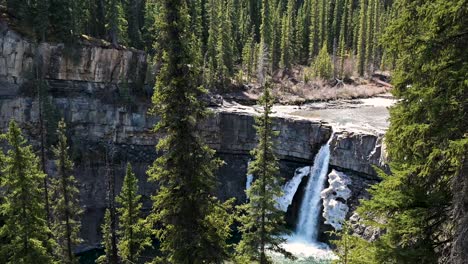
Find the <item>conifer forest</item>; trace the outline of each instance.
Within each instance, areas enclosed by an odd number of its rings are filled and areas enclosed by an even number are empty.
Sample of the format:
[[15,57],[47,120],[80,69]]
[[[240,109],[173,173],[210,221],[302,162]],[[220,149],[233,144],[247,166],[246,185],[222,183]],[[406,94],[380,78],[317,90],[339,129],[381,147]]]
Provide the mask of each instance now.
[[113,264],[161,263],[176,264],[385,264],[446,264],[468,264],[468,0],[0,0],[0,264],[86,264],[90,263]]

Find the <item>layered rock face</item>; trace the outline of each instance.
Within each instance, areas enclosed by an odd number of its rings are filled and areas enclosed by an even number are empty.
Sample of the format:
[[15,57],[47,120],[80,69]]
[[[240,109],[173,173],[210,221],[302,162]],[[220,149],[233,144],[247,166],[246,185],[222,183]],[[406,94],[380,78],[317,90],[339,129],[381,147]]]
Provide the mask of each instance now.
[[48,79],[82,81],[104,83],[116,83],[125,81],[130,82],[140,82],[144,80],[144,76],[146,72],[146,57],[143,52],[105,48],[92,46],[66,47],[62,44],[56,44],[42,43],[38,45],[27,40],[15,32],[8,29],[7,25],[0,22],[0,79],[10,83],[21,84],[30,79],[35,70],[35,60],[40,60],[39,68],[43,75]]
[[[65,119],[68,126],[72,157],[75,162],[75,175],[79,182],[81,203],[85,209],[82,234],[86,245],[95,246],[100,240],[99,228],[106,205],[106,173],[110,166],[115,175],[117,191],[121,187],[126,163],[130,161],[139,180],[146,210],[150,207],[150,196],[156,188],[156,183],[147,182],[146,170],[158,155],[155,147],[161,135],[153,133],[152,129],[158,118],[149,114],[150,94],[136,84],[145,79],[146,59],[144,54],[137,51],[119,50],[89,46],[69,50],[60,44],[41,44],[38,48],[14,32],[0,25],[0,131],[5,131],[10,119],[18,121],[29,139],[37,147],[39,115],[36,87],[30,84],[32,70],[36,59],[40,58],[41,71],[49,88],[47,92],[51,107],[50,115]],[[220,107],[213,109],[214,114],[200,125],[200,131],[207,142],[225,162],[218,172],[219,183],[218,196],[222,199],[236,197],[239,203],[245,201],[245,191],[247,164],[250,157],[249,153],[256,143],[253,114],[233,112]],[[381,136],[355,132],[337,131],[331,143],[330,166],[346,172],[353,182],[351,186],[350,211],[354,208],[358,198],[364,196],[367,185],[374,180],[376,175],[371,165],[381,165]],[[280,160],[280,170],[285,179],[292,179],[296,168],[312,165],[315,155],[332,134],[332,127],[325,122],[296,118],[274,117],[274,129],[279,131],[276,147]],[[299,192],[292,202],[289,211],[297,207],[302,196]],[[53,173],[53,164],[47,169]],[[68,52],[76,55],[70,58]],[[106,160],[112,163],[107,167]]]

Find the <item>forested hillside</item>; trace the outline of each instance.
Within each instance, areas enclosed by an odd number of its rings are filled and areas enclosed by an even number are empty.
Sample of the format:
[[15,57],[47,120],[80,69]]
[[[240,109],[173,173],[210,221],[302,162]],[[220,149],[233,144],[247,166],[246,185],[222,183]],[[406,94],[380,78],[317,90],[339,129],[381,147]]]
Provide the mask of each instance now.
[[[0,32],[9,34],[0,55],[16,48],[22,37],[28,40],[24,60],[32,65],[28,76],[10,76],[6,68],[0,70],[0,120],[8,119],[9,127],[0,127],[0,212],[0,263],[89,263],[81,254],[86,251],[98,252],[91,262],[112,264],[123,263],[170,263],[174,264],[229,263],[443,263],[464,264],[468,259],[468,0],[67,0],[0,0]],[[350,98],[371,96],[391,89],[392,94],[379,97],[376,101],[392,100],[388,130],[371,131],[378,136],[343,128],[341,123],[351,111],[334,123],[318,119],[314,107],[333,113],[357,102],[340,102],[337,92],[330,96],[317,95],[314,100],[335,101],[305,107],[312,116],[275,115],[275,103],[280,102],[277,89],[292,89],[284,80],[295,85],[315,82],[299,92],[312,94],[346,90],[346,84],[374,84],[381,89],[374,93],[351,94]],[[85,46],[109,51],[91,75],[91,58],[76,71],[69,69],[78,66],[67,61],[65,70],[80,78],[47,74],[41,69],[59,67],[68,50]],[[217,191],[223,178],[227,189],[237,184],[217,173],[224,166],[233,171],[241,162],[248,170],[241,177],[242,200],[220,196]],[[222,99],[229,92],[255,86],[261,93],[252,108]],[[87,215],[83,200],[92,200],[90,193],[103,198],[105,212]],[[64,43],[53,47],[60,53],[44,67],[39,43]],[[85,184],[75,177],[79,169],[89,170],[104,183],[97,185]],[[223,162],[214,147],[230,149],[240,162]],[[13,52],[2,57],[5,66],[23,73]],[[279,156],[291,158],[285,162],[295,167],[293,178],[283,176]],[[96,244],[82,250],[84,232],[100,234]],[[235,106],[236,119],[222,119],[219,112]],[[313,220],[286,225],[286,218],[296,219],[301,213]],[[361,119],[372,119],[376,108],[368,107]],[[94,218],[97,227],[82,226],[84,217]],[[125,173],[119,176],[116,164],[124,160]],[[305,256],[290,251],[298,244]],[[146,78],[131,76],[145,71],[148,63]],[[342,163],[331,164],[331,154]],[[307,232],[300,232],[298,226],[306,224]],[[296,105],[292,110],[299,113],[303,105]],[[351,198],[351,188],[360,194]],[[310,162],[307,167],[298,167],[304,161]],[[145,90],[128,85],[151,87]],[[321,200],[329,199],[327,209]],[[326,223],[335,229],[322,229]],[[72,131],[81,130],[82,138]],[[315,210],[301,210],[306,205]]]
[[[379,38],[392,16],[392,0],[335,0],[331,1],[319,0],[197,0],[186,2],[190,18],[189,29],[194,40],[191,46],[202,68],[203,80],[208,88],[225,88],[235,80],[242,82],[250,82],[258,78],[259,60],[265,60],[265,66],[269,75],[280,69],[290,69],[295,65],[321,65],[321,70],[312,72],[317,76],[326,78],[350,76],[356,73],[362,76],[378,69],[386,69],[393,66],[394,58],[382,48]],[[144,50],[151,54],[154,63],[159,63],[162,55],[159,43],[161,2],[152,0],[135,0],[63,1],[59,0],[31,1],[8,0],[8,10],[31,35],[39,41],[63,41],[67,43],[76,43],[80,37],[104,39],[114,46],[120,45]],[[264,46],[260,46],[262,29],[266,30]],[[318,57],[318,62],[314,63],[316,57],[322,49],[327,51],[327,55]]]

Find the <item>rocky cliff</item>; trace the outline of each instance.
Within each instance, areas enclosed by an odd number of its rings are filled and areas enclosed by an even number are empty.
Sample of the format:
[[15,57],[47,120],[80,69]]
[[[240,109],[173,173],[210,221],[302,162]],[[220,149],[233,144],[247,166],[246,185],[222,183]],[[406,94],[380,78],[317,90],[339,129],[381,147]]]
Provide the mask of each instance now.
[[[144,54],[137,51],[119,50],[90,46],[68,48],[60,44],[44,44],[36,45],[0,25],[0,132],[5,130],[10,119],[17,120],[32,143],[37,146],[39,114],[38,108],[37,89],[30,81],[35,76],[30,73],[39,64],[47,85],[47,98],[50,108],[46,117],[50,126],[58,117],[63,117],[68,125],[72,156],[75,162],[75,175],[80,183],[81,201],[85,210],[82,233],[87,245],[93,246],[100,240],[99,229],[106,203],[106,159],[112,161],[111,167],[116,175],[116,188],[120,188],[124,173],[124,165],[130,161],[139,179],[146,209],[150,206],[149,197],[156,187],[147,181],[146,170],[158,154],[154,147],[161,136],[152,132],[152,128],[158,119],[148,113],[150,94],[135,84],[145,79],[146,59]],[[209,144],[225,162],[218,172],[219,181],[218,194],[221,199],[236,197],[238,202],[244,201],[247,164],[250,157],[249,151],[256,145],[253,114],[240,111],[235,112],[222,107],[213,108],[213,115],[200,125],[201,132]],[[348,172],[352,180],[350,204],[350,212],[354,209],[358,198],[364,196],[367,185],[375,180],[376,175],[372,165],[382,166],[382,136],[360,132],[336,131],[331,142],[331,167]],[[276,142],[276,147],[280,160],[282,175],[287,179],[293,177],[296,168],[312,164],[315,155],[332,134],[332,126],[323,121],[303,118],[281,117],[274,117],[274,129],[280,132]],[[299,192],[289,211],[294,211],[300,198]],[[54,171],[53,162],[49,161],[48,171]]]

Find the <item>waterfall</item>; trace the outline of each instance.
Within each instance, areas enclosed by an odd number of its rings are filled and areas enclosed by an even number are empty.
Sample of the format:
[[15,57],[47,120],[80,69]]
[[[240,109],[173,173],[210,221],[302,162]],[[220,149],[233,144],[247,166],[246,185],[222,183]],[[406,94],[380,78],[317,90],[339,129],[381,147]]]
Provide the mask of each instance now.
[[302,180],[305,176],[310,174],[310,166],[306,166],[306,167],[299,168],[295,170],[295,174],[293,178],[284,185],[282,189],[284,193],[283,196],[277,198],[277,208],[285,212],[287,212],[288,207],[292,204],[293,199]]
[[321,198],[321,194],[328,171],[330,154],[330,143],[333,137],[333,133],[332,135],[326,144],[321,147],[315,158],[313,166],[310,172],[307,184],[304,192],[304,196],[300,207],[297,225],[295,233],[296,237],[307,242],[312,243],[316,242],[318,234],[318,221],[321,207],[320,202]]

